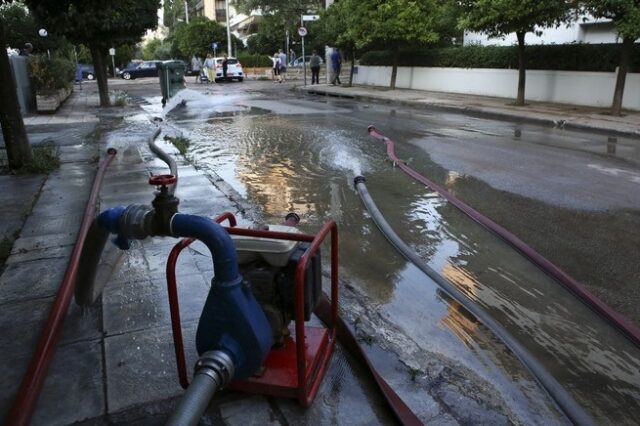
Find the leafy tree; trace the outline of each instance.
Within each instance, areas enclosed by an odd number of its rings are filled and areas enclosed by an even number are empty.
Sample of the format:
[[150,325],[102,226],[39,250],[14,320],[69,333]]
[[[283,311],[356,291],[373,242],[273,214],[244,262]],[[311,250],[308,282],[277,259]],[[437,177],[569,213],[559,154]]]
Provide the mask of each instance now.
[[360,49],[370,46],[378,46],[391,50],[393,54],[393,65],[390,83],[390,88],[395,89],[398,64],[398,49],[410,45],[427,45],[437,42],[440,37],[441,23],[444,18],[443,13],[443,3],[437,0],[424,0],[419,2],[414,0],[343,0],[329,7],[338,7],[335,21],[340,31],[336,40],[355,44],[355,48]]
[[157,24],[157,10],[160,5],[160,0],[122,0],[105,2],[98,0],[26,0],[27,4],[36,16],[43,22],[50,33],[64,34],[73,42],[86,44],[90,49],[97,78],[100,97],[100,106],[110,106],[106,69],[106,52],[109,47],[139,40],[147,29],[155,28]]
[[611,113],[614,115],[620,115],[621,113],[624,90],[627,74],[635,40],[640,39],[640,1],[636,0],[588,0],[584,2],[584,8],[595,17],[607,18],[612,20],[617,34],[623,39],[622,50],[612,104]]
[[162,60],[171,59],[172,56],[171,51],[171,44],[161,39],[155,38],[148,41],[144,46],[142,50],[142,58],[146,60],[150,60],[157,59]]
[[[222,41],[226,41],[227,36],[226,27],[219,24],[204,17],[197,17],[190,21],[189,24],[181,24],[177,27],[173,36],[173,41],[179,56],[189,58],[194,55],[200,56],[204,56],[212,51],[211,46],[212,41],[216,41],[222,46],[227,45]],[[232,34],[232,45],[242,45],[241,41]],[[223,50],[219,49],[217,53],[222,54]]]
[[[33,156],[20,110],[17,95],[15,83],[11,71],[8,56],[5,47],[7,44],[4,17],[0,17],[0,103],[0,123],[7,152],[9,168],[13,170],[17,169],[29,163],[33,160]],[[6,3],[2,1],[2,6]]]
[[[173,31],[180,23],[185,22],[186,24],[185,9],[185,0],[165,0],[163,6],[163,22],[166,27],[168,27],[170,31]],[[194,11],[199,0],[187,0],[187,4],[189,15]]]
[[[290,41],[297,39],[297,28],[301,25],[301,14],[316,14],[324,9],[325,0],[235,0],[234,5],[240,12],[248,14],[253,10],[260,9],[264,16],[258,30],[257,39],[248,44],[249,50],[254,53],[271,54],[278,49],[286,50],[285,39],[288,30],[290,37]],[[314,36],[311,32],[305,39],[306,44],[313,40]]]
[[535,27],[547,27],[558,26],[567,19],[570,13],[570,3],[565,0],[460,0],[463,10],[463,14],[459,21],[460,27],[464,29],[483,32],[492,37],[498,37],[515,32],[518,41],[519,72],[517,97],[515,104],[521,106],[525,104],[526,59],[525,54],[525,33],[536,31]]

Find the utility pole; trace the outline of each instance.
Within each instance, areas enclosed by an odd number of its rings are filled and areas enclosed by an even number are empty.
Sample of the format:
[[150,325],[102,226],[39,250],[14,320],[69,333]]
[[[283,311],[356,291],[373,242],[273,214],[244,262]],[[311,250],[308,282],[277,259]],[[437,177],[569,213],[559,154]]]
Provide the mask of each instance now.
[[229,10],[229,0],[225,0],[226,17],[227,37],[227,55],[230,56],[232,55],[231,49],[232,50],[231,36]]

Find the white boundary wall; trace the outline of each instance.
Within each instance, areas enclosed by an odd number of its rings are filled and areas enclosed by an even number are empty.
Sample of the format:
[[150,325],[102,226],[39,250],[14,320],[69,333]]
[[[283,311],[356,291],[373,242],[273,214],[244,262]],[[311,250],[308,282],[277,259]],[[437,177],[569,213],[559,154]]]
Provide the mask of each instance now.
[[[397,88],[511,98],[515,99],[517,92],[518,70],[496,69],[433,68],[419,67],[399,67],[396,83]],[[614,91],[616,74],[612,72],[583,72],[561,71],[527,70],[525,94],[525,100],[610,108]],[[354,77],[354,84],[388,87],[391,75],[391,67],[379,66],[358,66],[358,70]],[[629,73],[626,80],[623,107],[632,110],[640,110],[640,73]]]

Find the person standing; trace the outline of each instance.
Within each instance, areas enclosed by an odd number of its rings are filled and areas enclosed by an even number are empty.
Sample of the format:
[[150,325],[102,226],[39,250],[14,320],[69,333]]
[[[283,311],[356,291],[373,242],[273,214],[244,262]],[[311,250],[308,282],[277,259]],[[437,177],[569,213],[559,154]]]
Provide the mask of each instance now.
[[279,55],[278,53],[279,61],[279,82],[281,83],[286,80],[286,74],[287,54],[283,53],[282,49],[279,49]]
[[25,43],[23,48],[20,52],[20,56],[30,56],[33,50],[33,48],[32,44],[27,42],[28,43]]
[[340,75],[342,63],[342,57],[339,48],[335,47],[330,57],[333,74],[332,82],[331,80],[332,85],[341,84],[340,79]]
[[292,49],[290,49],[289,52],[289,57],[290,63],[289,61],[290,66],[294,66],[293,65],[295,61],[296,57],[295,51]]
[[200,82],[200,74],[202,67],[202,62],[200,58],[195,55],[191,58],[191,67],[192,71],[195,75],[195,81],[196,83]]
[[215,61],[211,54],[212,53],[208,53],[206,59],[204,63],[204,67],[206,71],[208,79],[210,83],[214,83],[216,75],[215,70]]
[[313,50],[312,53],[309,63],[309,64],[311,71],[312,76],[311,77],[311,84],[319,84],[319,78],[320,64],[321,60],[319,56],[317,54],[316,50]]
[[272,62],[272,81],[276,82],[276,78],[279,74],[279,56],[277,52],[272,56],[267,55]]
[[222,63],[223,81],[228,82],[227,72],[228,68],[228,58],[226,54],[224,54],[223,57]]

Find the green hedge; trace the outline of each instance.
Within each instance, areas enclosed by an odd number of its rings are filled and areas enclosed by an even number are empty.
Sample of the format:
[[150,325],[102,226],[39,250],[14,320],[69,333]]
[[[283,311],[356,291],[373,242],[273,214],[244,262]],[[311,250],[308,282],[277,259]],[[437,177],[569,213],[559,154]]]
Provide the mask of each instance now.
[[37,92],[44,93],[54,92],[60,89],[71,87],[75,77],[75,67],[74,63],[66,59],[60,58],[49,58],[44,55],[34,55],[29,57],[29,71],[31,80],[33,83]]
[[240,53],[237,57],[240,62],[244,68],[259,67],[272,67],[272,61],[266,55],[262,54],[256,54]]
[[[619,62],[621,48],[621,44],[568,44],[564,45],[536,45],[526,46],[527,69],[552,70],[590,71],[614,71]],[[403,50],[399,51],[399,66],[478,68],[518,68],[517,46],[488,46],[470,45],[471,46],[435,49],[425,49]],[[361,55],[360,64],[365,65],[392,65],[391,51],[371,51]],[[640,71],[640,44],[635,44],[631,64],[631,71]]]

